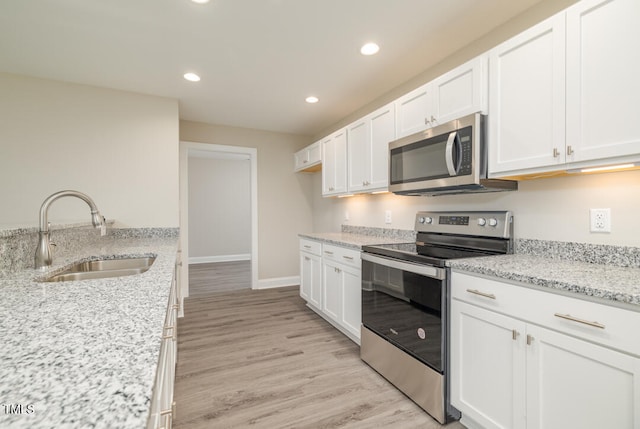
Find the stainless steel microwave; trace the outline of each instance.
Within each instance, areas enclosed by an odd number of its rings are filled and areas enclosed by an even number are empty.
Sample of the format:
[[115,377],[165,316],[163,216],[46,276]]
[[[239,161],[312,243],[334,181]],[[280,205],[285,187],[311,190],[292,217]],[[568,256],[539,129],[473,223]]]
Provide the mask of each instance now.
[[487,178],[487,153],[485,133],[485,125],[486,117],[479,112],[394,141],[389,144],[389,189],[392,193],[407,195],[435,195],[516,190],[518,182]]

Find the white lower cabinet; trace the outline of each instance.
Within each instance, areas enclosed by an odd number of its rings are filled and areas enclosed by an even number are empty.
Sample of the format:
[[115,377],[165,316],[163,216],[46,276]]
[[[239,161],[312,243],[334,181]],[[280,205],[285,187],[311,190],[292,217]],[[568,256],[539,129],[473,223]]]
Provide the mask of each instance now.
[[322,246],[320,242],[300,238],[300,296],[304,299],[311,305],[318,309],[322,308],[322,265],[321,250]]
[[179,262],[177,262],[170,293],[165,321],[162,332],[162,340],[158,365],[151,402],[149,418],[147,424],[147,429],[171,429],[175,412],[175,404],[173,400],[177,354],[177,317],[180,305],[179,288],[177,273],[179,272]]
[[[358,344],[360,343],[361,307],[361,282],[360,251],[301,238],[301,285],[300,294],[302,298],[306,300],[310,308],[314,310],[352,340]],[[308,251],[319,252],[321,247],[321,257]]]
[[454,272],[452,278],[451,335],[451,402],[463,414],[461,423],[470,428],[539,429],[572,428],[597,429],[601,428],[640,429],[640,337],[634,335],[633,326],[640,324],[640,313]]

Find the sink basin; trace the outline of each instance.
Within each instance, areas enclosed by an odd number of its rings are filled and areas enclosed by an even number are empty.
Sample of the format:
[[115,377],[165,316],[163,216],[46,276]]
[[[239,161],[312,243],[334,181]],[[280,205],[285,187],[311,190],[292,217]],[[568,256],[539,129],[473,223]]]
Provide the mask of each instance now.
[[151,266],[155,260],[155,257],[135,257],[131,258],[108,259],[78,262],[67,269],[42,281],[49,282],[75,281],[80,280],[108,278],[134,275],[146,272]]

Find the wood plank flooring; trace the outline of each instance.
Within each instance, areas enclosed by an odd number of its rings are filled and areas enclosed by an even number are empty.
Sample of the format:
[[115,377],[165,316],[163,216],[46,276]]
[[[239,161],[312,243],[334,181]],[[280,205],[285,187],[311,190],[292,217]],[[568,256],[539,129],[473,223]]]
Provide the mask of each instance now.
[[251,289],[251,261],[232,261],[228,262],[221,262],[189,265],[189,297],[196,298],[205,296],[222,291],[226,291],[247,289]]
[[[178,429],[231,428],[374,428],[441,428],[437,422],[359,359],[359,347],[308,308],[299,296],[297,286],[266,290],[248,290],[219,293],[203,298],[185,300],[185,317],[178,321],[178,360],[175,390],[176,412],[174,427]],[[464,428],[457,422],[447,426],[448,429]]]

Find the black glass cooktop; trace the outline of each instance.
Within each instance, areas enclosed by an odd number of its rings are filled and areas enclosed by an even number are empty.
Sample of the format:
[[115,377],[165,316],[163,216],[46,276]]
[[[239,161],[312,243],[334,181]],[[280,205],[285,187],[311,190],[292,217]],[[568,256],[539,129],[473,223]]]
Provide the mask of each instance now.
[[467,249],[452,247],[432,245],[427,244],[418,246],[416,243],[402,243],[400,244],[385,244],[370,246],[363,246],[362,250],[366,252],[397,259],[444,267],[447,260],[492,255],[496,252]]

